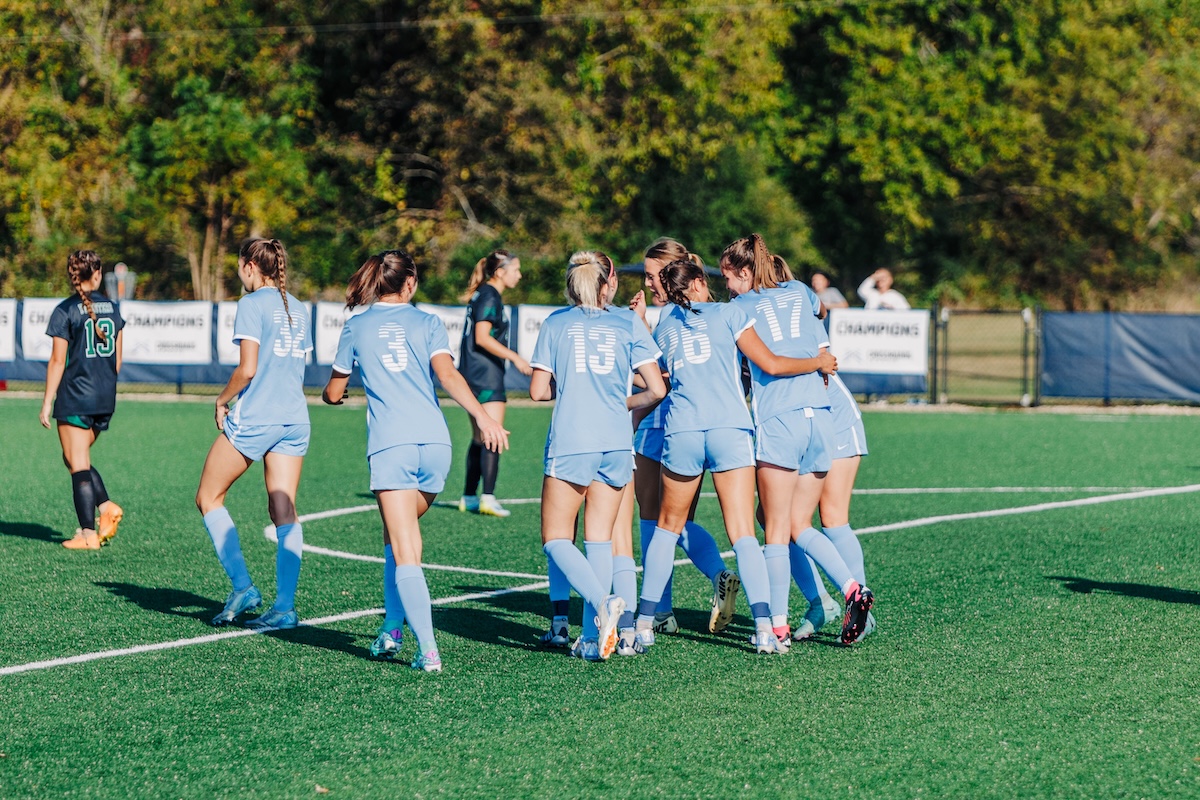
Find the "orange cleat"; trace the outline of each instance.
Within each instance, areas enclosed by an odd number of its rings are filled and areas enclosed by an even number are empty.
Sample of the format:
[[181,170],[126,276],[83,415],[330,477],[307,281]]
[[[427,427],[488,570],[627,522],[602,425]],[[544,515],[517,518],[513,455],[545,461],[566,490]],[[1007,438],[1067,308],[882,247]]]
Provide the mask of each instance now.
[[101,545],[106,545],[115,537],[117,530],[119,524],[123,518],[123,509],[114,502],[110,501],[108,510],[101,513],[98,528],[98,536]]
[[101,540],[97,533],[93,532],[90,536],[79,530],[74,537],[61,543],[65,548],[75,550],[99,550],[101,546]]

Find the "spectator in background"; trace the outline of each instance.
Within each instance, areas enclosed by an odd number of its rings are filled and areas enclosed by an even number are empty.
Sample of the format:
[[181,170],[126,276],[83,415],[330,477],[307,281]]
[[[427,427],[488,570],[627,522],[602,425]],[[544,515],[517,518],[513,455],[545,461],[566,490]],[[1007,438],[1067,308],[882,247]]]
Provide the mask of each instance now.
[[859,297],[864,301],[866,309],[899,310],[908,310],[910,306],[905,297],[893,288],[893,275],[887,268],[879,268],[862,282],[858,288]]
[[118,262],[111,271],[104,275],[105,292],[109,298],[118,302],[134,298],[134,293],[136,285],[136,273],[129,269],[124,262]]
[[832,286],[827,275],[821,272],[814,272],[810,281],[810,286],[827,309],[849,307],[849,304],[843,294],[836,288]]

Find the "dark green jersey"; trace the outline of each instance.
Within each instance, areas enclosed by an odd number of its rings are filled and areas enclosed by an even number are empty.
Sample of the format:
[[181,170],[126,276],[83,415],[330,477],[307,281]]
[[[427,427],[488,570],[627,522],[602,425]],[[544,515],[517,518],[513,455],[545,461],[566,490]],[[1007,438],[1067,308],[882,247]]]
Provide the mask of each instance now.
[[492,286],[485,283],[473,294],[468,304],[465,326],[460,351],[459,368],[470,386],[475,390],[484,389],[502,390],[504,385],[505,359],[493,355],[477,347],[475,340],[475,325],[480,322],[491,322],[490,336],[504,346],[508,346],[507,336],[509,325],[500,293]]
[[[115,304],[97,291],[90,296],[96,319],[94,324],[78,295],[64,300],[52,312],[46,333],[51,337],[64,339],[67,343],[67,363],[53,409],[53,418],[60,419],[80,415],[111,415],[115,408],[117,373],[116,345],[117,335],[125,324]],[[104,339],[97,335],[97,329],[104,333]]]

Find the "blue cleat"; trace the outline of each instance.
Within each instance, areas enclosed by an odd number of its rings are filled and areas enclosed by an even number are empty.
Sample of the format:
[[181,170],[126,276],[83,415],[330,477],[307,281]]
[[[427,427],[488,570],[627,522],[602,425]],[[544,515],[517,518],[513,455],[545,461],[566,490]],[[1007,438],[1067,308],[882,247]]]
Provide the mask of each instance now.
[[263,603],[261,594],[256,586],[252,585],[244,590],[231,592],[228,596],[223,610],[212,619],[211,624],[217,627],[225,626],[235,621],[236,617],[246,612],[259,608]]
[[812,637],[815,633],[830,622],[838,618],[841,612],[835,601],[827,594],[821,593],[817,601],[810,603],[803,620],[791,636],[794,641],[800,641]]
[[270,610],[258,617],[245,623],[248,629],[261,631],[287,629],[292,629],[298,626],[298,618],[295,610],[282,612],[272,607]]
[[393,620],[385,620],[378,630],[376,639],[371,643],[370,652],[373,657],[390,659],[395,657],[401,649],[403,641],[403,622],[397,622]]

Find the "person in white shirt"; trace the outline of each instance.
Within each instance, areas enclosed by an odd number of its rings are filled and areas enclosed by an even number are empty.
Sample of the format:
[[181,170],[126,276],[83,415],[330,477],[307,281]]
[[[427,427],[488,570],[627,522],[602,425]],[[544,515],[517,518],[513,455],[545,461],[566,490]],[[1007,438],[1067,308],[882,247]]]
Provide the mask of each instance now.
[[903,310],[910,309],[910,305],[903,295],[893,288],[893,275],[887,268],[879,268],[862,282],[858,288],[858,295],[864,301],[866,309]]

